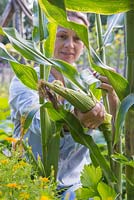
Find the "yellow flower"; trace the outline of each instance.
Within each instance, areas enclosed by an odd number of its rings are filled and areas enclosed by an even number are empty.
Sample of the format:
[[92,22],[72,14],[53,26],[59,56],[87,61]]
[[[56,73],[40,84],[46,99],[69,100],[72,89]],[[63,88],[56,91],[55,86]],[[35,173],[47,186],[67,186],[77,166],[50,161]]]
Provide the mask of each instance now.
[[10,161],[7,159],[3,159],[5,160],[1,160],[0,163],[5,164],[6,164]]
[[25,200],[29,199],[29,196],[31,196],[27,193],[24,192],[19,195],[19,196]]
[[53,200],[49,198],[51,197],[45,196],[41,196],[40,200]]
[[18,169],[22,167],[24,167],[28,164],[26,162],[22,161],[21,161],[20,162],[13,166],[13,171]]
[[10,137],[6,137],[8,138],[3,139],[9,142],[17,142],[17,139]]
[[49,179],[45,177],[40,177],[40,179],[41,181],[46,183],[49,182]]
[[7,187],[12,188],[18,188],[18,185],[15,183],[10,183],[6,185]]
[[2,196],[2,191],[0,191],[0,196]]

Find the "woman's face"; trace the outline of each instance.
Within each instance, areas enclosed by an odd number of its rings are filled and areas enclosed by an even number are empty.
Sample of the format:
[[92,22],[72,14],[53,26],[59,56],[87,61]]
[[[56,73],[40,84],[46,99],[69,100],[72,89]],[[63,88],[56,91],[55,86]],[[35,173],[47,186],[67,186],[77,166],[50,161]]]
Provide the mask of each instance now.
[[[84,45],[82,41],[79,38],[74,31],[61,27],[58,27],[56,37],[55,45],[54,56],[56,59],[60,59],[65,61],[71,64],[73,64],[80,56],[83,51]],[[83,24],[83,22],[82,20],[77,18],[78,17],[69,17],[70,21],[74,21],[78,23]]]

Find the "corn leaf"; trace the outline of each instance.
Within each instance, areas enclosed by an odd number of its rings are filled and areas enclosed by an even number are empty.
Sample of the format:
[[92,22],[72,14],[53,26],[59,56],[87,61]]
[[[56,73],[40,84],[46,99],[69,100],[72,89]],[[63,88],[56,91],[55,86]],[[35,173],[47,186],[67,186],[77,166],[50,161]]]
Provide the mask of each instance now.
[[44,46],[45,52],[45,56],[49,58],[54,56],[53,55],[53,54],[55,42],[55,38],[57,29],[57,25],[55,23],[51,23],[51,21],[48,25],[48,29],[49,33],[48,37],[45,42]]
[[32,68],[32,67],[21,64],[16,62],[10,61],[10,64],[17,77],[20,79],[23,84],[30,88],[34,90],[37,90],[38,79],[36,71]]
[[116,92],[120,100],[124,99],[124,97],[126,97],[129,93],[129,84],[127,80],[119,74],[115,72],[108,66],[103,63],[96,54],[92,48],[91,50],[92,56],[92,58],[89,54],[91,63],[93,69],[98,72],[102,75],[106,76]]
[[56,0],[58,1],[52,0],[51,1],[45,0],[39,0],[39,3],[41,7],[47,16],[48,20],[49,20],[53,22],[57,23],[57,24],[70,29],[74,30],[84,43],[87,48],[88,49],[89,49],[88,34],[88,30],[86,26],[81,24],[81,25],[71,21],[67,21],[66,10],[64,1]]
[[33,118],[37,112],[40,108],[40,106],[38,103],[36,106],[31,108],[26,116],[25,121],[23,125],[24,130],[27,130],[31,124],[31,123],[33,119]]
[[134,8],[134,4],[133,0],[109,0],[111,1],[103,0],[104,1],[96,0],[83,0],[85,1],[77,0],[65,0],[67,9],[77,11],[94,13],[103,14],[108,14],[106,15],[113,14],[123,12],[125,12],[129,10],[133,10]]
[[134,103],[134,94],[132,94],[134,93],[130,94],[122,100],[121,104],[120,105],[118,113],[116,118],[115,125],[116,128],[115,133],[115,137],[114,144],[116,144],[118,142],[121,131],[122,130],[126,115],[129,109]]
[[[45,64],[47,68],[48,65],[53,65],[56,69],[62,73],[68,78],[72,81],[71,82],[78,86],[80,88],[86,91],[85,84],[80,78],[80,76],[76,68],[73,66],[63,61],[58,60],[54,59],[49,59],[44,56],[37,48],[32,41],[28,41],[23,39],[17,32],[15,29],[11,28],[3,28],[4,31],[6,35],[10,40],[13,44],[14,48],[18,51],[26,58],[30,60],[32,60],[39,64]],[[4,57],[2,58],[9,60],[11,59],[12,60],[14,59],[10,56],[8,57],[9,54],[4,56],[3,55],[3,51],[4,50],[0,51],[0,57]]]
[[[42,119],[44,123],[43,125],[44,129],[41,135],[42,145],[43,159],[44,157],[43,163],[45,167],[46,177],[50,176],[52,168],[52,166],[54,171],[55,177],[56,180],[56,177],[58,169],[58,162],[59,154],[60,136],[60,132],[55,132],[56,130],[54,128],[55,123],[51,121],[50,116],[49,116],[47,108],[46,108],[42,106],[40,108],[41,113],[42,112],[44,112],[43,119]],[[54,154],[53,152],[54,149]]]
[[55,66],[55,68],[66,76],[69,80],[80,88],[84,90],[85,91],[87,91],[88,87],[87,83],[81,79],[83,78],[80,77],[80,75],[75,67],[69,64],[68,63],[61,60],[53,59],[51,59],[51,60]]
[[[48,176],[51,174],[52,165],[54,171],[55,177],[56,179],[56,175],[58,170],[58,162],[59,152],[60,136],[60,132],[62,124],[58,125],[58,128],[55,127],[55,123],[51,121],[46,108],[44,110],[45,105],[41,106],[43,105],[38,104],[33,108],[30,109],[28,113],[25,117],[25,121],[23,127],[25,132],[26,131],[27,131],[30,126],[35,115],[38,111],[41,108],[45,113],[44,121],[44,125],[45,129],[43,133],[47,133],[46,134],[42,134],[42,150],[45,154],[44,167],[45,165],[45,175]],[[53,153],[53,149],[54,151],[56,153]]]
[[131,159],[129,159],[125,156],[121,154],[117,153],[112,155],[112,159],[119,163],[124,165],[124,166],[128,165],[126,166],[130,166],[134,168],[134,162],[133,158]]
[[3,30],[6,35],[10,41],[13,45],[14,48],[22,54],[20,55],[22,55],[26,58],[30,60],[32,60],[38,63],[42,64],[46,64],[51,65],[51,62],[47,60],[47,57],[46,59],[37,48],[33,42],[31,41],[26,40],[22,38],[18,32],[13,28],[3,28]]
[[111,37],[113,29],[117,26],[118,22],[122,20],[123,22],[124,17],[124,13],[120,13],[112,16],[109,17],[111,17],[111,21],[109,20],[111,22],[108,22],[108,27],[103,37],[103,45],[105,46],[111,44],[112,41],[111,40],[112,37]]
[[[15,58],[10,55],[3,44],[1,42],[0,44],[0,57],[3,59],[5,59],[9,61],[15,61]],[[16,62],[17,62],[17,61],[16,60]]]
[[[61,107],[60,106],[58,110],[53,109],[53,108],[52,104],[48,103],[47,102],[44,106],[48,109],[48,113],[49,113],[51,119],[55,121],[60,119],[66,123],[69,128],[73,138],[74,138],[75,141],[83,145],[84,145],[88,148],[89,148],[91,154],[93,154],[101,168],[102,168],[103,172],[109,183],[110,183],[116,180],[115,179],[113,173],[110,169],[108,164],[104,157],[101,153],[98,147],[90,135],[85,134],[84,130],[79,121],[73,114],[65,110]],[[73,120],[73,124],[72,122]]]

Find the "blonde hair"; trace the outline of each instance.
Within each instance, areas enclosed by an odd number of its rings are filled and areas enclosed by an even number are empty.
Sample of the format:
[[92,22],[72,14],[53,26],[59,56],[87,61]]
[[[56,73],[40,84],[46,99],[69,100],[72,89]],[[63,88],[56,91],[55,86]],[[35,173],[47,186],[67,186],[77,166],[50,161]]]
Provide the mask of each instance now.
[[68,18],[71,17],[75,17],[82,20],[83,22],[86,26],[89,26],[89,22],[87,18],[87,14],[80,12],[67,11],[67,14]]

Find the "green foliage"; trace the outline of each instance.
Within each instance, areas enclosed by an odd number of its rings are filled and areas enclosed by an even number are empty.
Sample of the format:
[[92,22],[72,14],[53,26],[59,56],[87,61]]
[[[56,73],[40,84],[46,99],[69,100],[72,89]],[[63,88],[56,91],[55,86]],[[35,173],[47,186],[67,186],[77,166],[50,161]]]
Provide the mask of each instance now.
[[95,168],[93,165],[85,165],[85,166],[81,174],[81,179],[82,187],[80,188],[76,191],[76,195],[79,200],[88,200],[90,198],[98,199],[103,200],[108,200],[106,199],[114,200],[116,200],[115,199],[117,195],[113,188],[108,185],[102,181],[102,171],[100,167]]
[[0,97],[0,120],[5,120],[8,116],[9,118],[10,112],[10,110],[8,102],[8,98],[6,97]]
[[21,64],[16,63],[18,62],[13,62],[11,61],[10,63],[13,69],[17,76],[18,77],[19,77],[22,82],[30,88],[34,90],[37,90],[37,86],[38,80],[37,74],[33,68],[32,67]]
[[29,163],[25,159],[20,157],[20,155],[19,151],[14,152],[13,150],[11,153],[11,157],[5,157],[1,152],[0,155],[0,199],[6,200],[7,199],[18,199],[22,200],[26,199],[33,200],[42,200],[40,199],[56,200],[61,199],[57,196],[56,191],[57,184],[54,181],[53,176],[52,174],[49,178],[38,176],[38,175],[35,170],[33,172],[33,166]]
[[[45,104],[42,103],[40,113],[42,114],[41,121],[46,125],[42,129],[42,142],[43,150],[47,152],[49,144],[50,149],[47,160],[47,162],[50,156],[52,162],[53,160],[52,144],[55,144],[56,151],[58,152],[58,146],[56,142],[59,137],[59,133],[63,124],[67,124],[75,141],[84,145],[89,148],[92,155],[96,162],[102,169],[89,166],[85,167],[81,177],[82,187],[77,192],[78,199],[87,199],[93,196],[95,200],[99,199],[104,200],[111,199],[111,200],[116,198],[116,193],[109,185],[104,182],[103,176],[106,178],[109,184],[113,184],[115,178],[112,172],[112,168],[106,160],[99,148],[90,135],[85,134],[85,131],[78,120],[68,111],[59,106],[59,110],[55,110],[51,103]],[[114,0],[110,1],[104,0],[105,1],[91,0],[80,1],[68,0],[64,1],[56,0],[58,1],[53,0],[49,1],[45,0],[39,0],[40,5],[41,7],[52,24],[55,23],[54,29],[50,28],[49,31],[55,34],[57,24],[67,28],[70,28],[75,31],[84,43],[89,51],[89,42],[88,31],[85,26],[76,24],[76,23],[67,21],[66,16],[66,9],[88,12],[92,12],[104,14],[111,14],[123,12],[130,10],[134,10],[134,4],[132,0]],[[23,56],[41,65],[39,70],[43,72],[44,64],[54,67],[61,72],[76,86],[87,92],[89,88],[87,84],[82,80],[80,75],[74,67],[62,61],[46,58],[51,57],[53,50],[54,38],[48,38],[47,42],[44,44],[46,56],[43,55],[44,52],[38,48],[39,45],[35,42],[41,42],[48,36],[48,32],[44,33],[44,25],[41,24],[43,16],[38,9],[34,11],[35,16],[38,12],[38,21],[35,25],[33,35],[34,42],[25,40],[13,29],[4,28],[0,30],[2,34],[4,33],[10,40],[16,50]],[[116,125],[115,143],[119,141],[119,130],[123,126],[125,115],[133,104],[133,94],[128,96],[131,86],[127,80],[115,72],[111,71],[108,66],[103,63],[98,56],[100,52],[95,53],[90,47],[91,52],[88,52],[92,69],[97,71],[103,75],[108,77],[109,81],[112,85],[121,101],[122,101],[117,118]],[[37,77],[33,69],[17,63],[13,57],[1,45],[0,53],[2,58],[12,62],[10,63],[19,79],[26,85],[31,88],[37,90]],[[116,162],[127,165],[133,169],[133,160],[129,161],[119,154],[113,156],[116,167]],[[5,182],[6,188],[10,187],[10,192],[6,192],[10,196],[13,194],[17,195],[21,188],[22,184],[23,183],[19,182],[12,185],[8,185]],[[29,113],[24,125],[25,130],[28,128],[37,109]],[[114,27],[108,29],[108,34],[104,34],[104,40],[100,49],[105,47],[108,43],[106,41],[106,35],[110,37],[111,32]],[[118,47],[116,55],[117,57],[120,53],[120,42],[123,38],[118,39],[118,35],[116,33],[117,44],[112,48]],[[52,130],[51,131],[52,120],[58,128],[54,130],[54,134],[50,141],[48,139]],[[41,162],[35,160],[35,164],[38,164],[40,171],[45,169]],[[108,64],[111,63],[111,49],[107,54],[107,60]],[[30,185],[30,179],[28,179],[28,183],[32,190],[32,191],[36,191],[35,187]],[[36,179],[34,176],[34,183],[38,189],[39,186],[38,181],[36,183]],[[51,163],[44,162],[47,166],[51,167]],[[30,173],[31,165],[26,173]],[[1,133],[6,137],[6,131]],[[97,52],[97,44],[94,44],[95,48]],[[47,78],[49,73],[50,67],[47,71]],[[35,198],[36,194],[35,192],[33,197],[32,195],[31,198]],[[134,182],[127,179],[128,183]],[[57,163],[57,159],[54,162],[55,165]],[[113,65],[117,64],[112,61]],[[112,146],[112,150],[114,150],[114,146]],[[3,170],[7,171],[7,167]],[[131,45],[131,38],[130,40],[130,47]],[[30,76],[30,83],[28,79]],[[117,85],[117,79],[118,81],[118,88]],[[113,40],[113,35],[111,37]],[[118,174],[116,174],[117,178]]]
[[134,167],[134,159],[133,158],[129,159],[125,156],[121,154],[115,153],[117,154],[113,154],[112,157],[115,161],[121,163],[121,164],[131,166],[133,169]]
[[[131,6],[130,3],[128,0],[113,0],[109,1],[105,0],[101,1],[97,0],[87,0],[83,1],[79,0],[77,2],[73,0],[67,0],[66,3],[66,7],[71,10],[85,12],[101,14],[113,14],[121,12],[124,12],[129,10],[134,9],[134,5],[131,1]],[[40,1],[41,3],[41,0]]]

